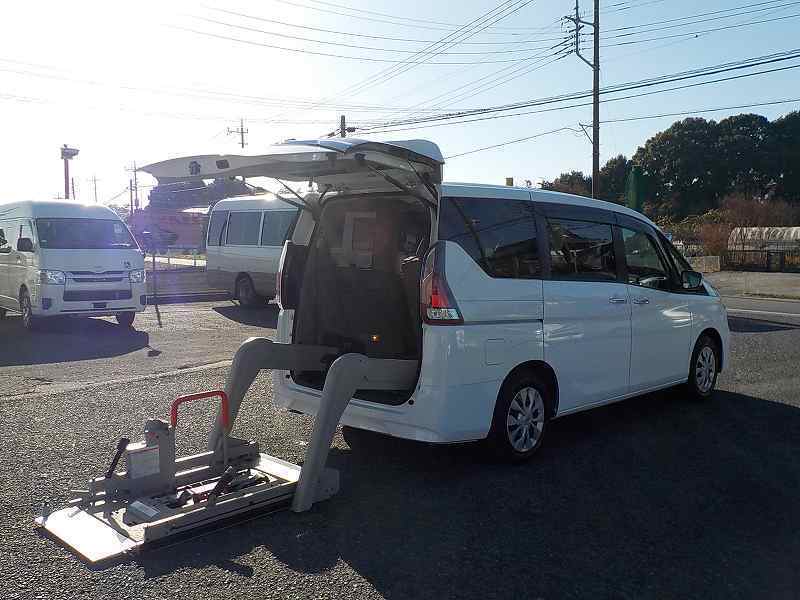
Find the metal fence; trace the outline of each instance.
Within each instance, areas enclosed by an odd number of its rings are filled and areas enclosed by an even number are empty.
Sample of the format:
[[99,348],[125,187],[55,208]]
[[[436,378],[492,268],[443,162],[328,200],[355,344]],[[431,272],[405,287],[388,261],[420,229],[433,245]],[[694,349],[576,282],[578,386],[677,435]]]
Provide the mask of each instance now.
[[779,272],[800,272],[800,247],[776,250],[727,250],[724,257],[724,268],[730,270],[768,271]]

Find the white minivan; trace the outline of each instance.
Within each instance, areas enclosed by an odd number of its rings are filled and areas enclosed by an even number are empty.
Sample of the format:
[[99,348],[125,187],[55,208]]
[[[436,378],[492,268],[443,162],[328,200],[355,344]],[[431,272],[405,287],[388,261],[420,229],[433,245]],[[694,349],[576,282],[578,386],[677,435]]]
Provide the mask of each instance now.
[[[622,206],[571,195],[532,189],[442,182],[443,157],[435,144],[421,140],[382,143],[349,138],[287,142],[258,157],[199,157],[208,171],[315,183],[318,193],[308,195],[282,256],[278,284],[279,319],[276,342],[336,348],[331,361],[344,353],[417,361],[417,376],[407,390],[357,392],[342,416],[346,437],[364,430],[425,442],[446,443],[487,440],[492,451],[512,461],[528,458],[540,447],[550,419],[679,384],[694,397],[710,397],[728,354],[729,335],[726,311],[717,292],[697,274],[657,227],[643,215]],[[277,405],[312,416],[317,412],[326,371],[273,371],[273,395]],[[151,166],[163,175],[182,172],[186,158]]]
[[221,200],[213,208],[210,214],[206,244],[207,262],[207,279],[212,288],[227,290],[244,306],[259,306],[274,297],[278,265],[284,243],[292,229],[297,218],[298,208],[280,199],[272,193],[256,196],[244,196]]
[[115,212],[107,207],[60,201],[26,201],[0,204],[0,317],[4,317],[7,310],[20,312],[25,328],[33,329],[49,316],[115,316],[120,325],[132,327],[136,312],[144,311],[146,304],[146,289],[143,255],[126,225]]

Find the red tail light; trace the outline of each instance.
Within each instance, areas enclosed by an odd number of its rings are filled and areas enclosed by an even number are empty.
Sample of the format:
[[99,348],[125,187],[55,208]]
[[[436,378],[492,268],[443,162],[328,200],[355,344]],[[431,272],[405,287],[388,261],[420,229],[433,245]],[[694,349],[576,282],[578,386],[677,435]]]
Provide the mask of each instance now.
[[444,325],[463,324],[463,319],[446,279],[444,268],[445,248],[443,242],[434,246],[427,255],[423,271],[420,292],[421,314],[423,321],[428,324]]

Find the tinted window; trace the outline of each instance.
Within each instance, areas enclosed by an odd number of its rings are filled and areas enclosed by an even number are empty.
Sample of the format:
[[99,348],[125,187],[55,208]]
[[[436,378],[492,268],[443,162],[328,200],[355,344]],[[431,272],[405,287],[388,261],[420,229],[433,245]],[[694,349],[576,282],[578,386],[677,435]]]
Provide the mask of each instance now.
[[261,213],[255,212],[231,212],[228,222],[227,245],[257,245],[259,238],[261,217]]
[[208,227],[207,246],[221,246],[224,239],[224,234],[226,227],[228,211],[216,211],[212,213]]
[[616,280],[617,276],[612,229],[611,225],[593,222],[561,219],[548,219],[552,278],[560,279],[577,279]]
[[665,290],[669,288],[669,270],[660,253],[654,240],[644,232],[624,228],[621,228],[628,274],[628,282],[633,285]]
[[288,235],[295,220],[297,213],[296,211],[265,211],[261,237],[261,245],[268,246],[282,246]]
[[460,245],[483,269],[490,276],[500,278],[540,278],[541,269],[536,236],[536,227],[532,203],[527,201],[477,198],[443,198],[440,212],[439,239],[452,241]]
[[138,247],[126,226],[121,221],[109,219],[60,218],[38,218],[36,224],[40,248],[51,249],[101,249],[134,248]]

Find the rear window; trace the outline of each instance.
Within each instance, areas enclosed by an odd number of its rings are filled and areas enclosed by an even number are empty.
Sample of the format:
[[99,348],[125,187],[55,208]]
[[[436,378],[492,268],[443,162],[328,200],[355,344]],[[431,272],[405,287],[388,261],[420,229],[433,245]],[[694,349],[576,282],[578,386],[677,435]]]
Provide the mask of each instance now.
[[284,242],[289,234],[297,216],[297,211],[265,211],[263,218],[264,219],[261,236],[261,245],[266,246],[283,246]]
[[541,265],[536,236],[536,224],[532,203],[527,201],[483,198],[444,197],[442,201],[439,220],[439,239],[458,243],[489,276],[497,278],[511,278],[528,279],[541,277]]
[[594,280],[617,280],[617,273],[612,230],[611,225],[593,222],[562,219],[547,219],[550,241],[551,270],[553,279]]
[[103,219],[59,218],[37,218],[36,223],[39,246],[44,249],[95,249],[138,248],[125,224],[119,220]]
[[231,212],[229,217],[226,243],[229,245],[258,245],[261,221],[261,213],[257,212]]
[[228,215],[228,211],[214,211],[211,216],[208,227],[207,246],[218,246],[223,244],[224,236]]

